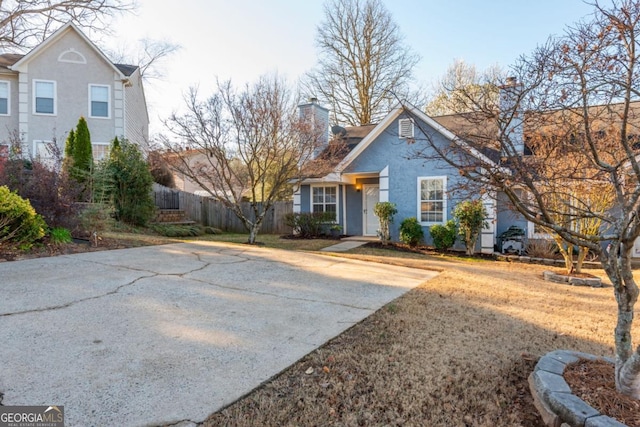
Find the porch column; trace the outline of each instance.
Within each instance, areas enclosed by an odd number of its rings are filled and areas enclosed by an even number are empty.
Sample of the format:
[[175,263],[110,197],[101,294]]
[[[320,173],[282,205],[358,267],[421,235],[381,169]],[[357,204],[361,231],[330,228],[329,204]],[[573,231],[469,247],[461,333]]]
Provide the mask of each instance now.
[[494,252],[494,247],[496,235],[496,215],[497,217],[495,198],[496,196],[494,192],[482,194],[481,199],[488,215],[486,219],[487,227],[483,227],[481,234],[481,253],[485,253],[490,254]]
[[379,202],[389,202],[389,167],[388,165],[379,173]]
[[300,213],[301,211],[301,186],[297,186],[293,195],[293,213]]

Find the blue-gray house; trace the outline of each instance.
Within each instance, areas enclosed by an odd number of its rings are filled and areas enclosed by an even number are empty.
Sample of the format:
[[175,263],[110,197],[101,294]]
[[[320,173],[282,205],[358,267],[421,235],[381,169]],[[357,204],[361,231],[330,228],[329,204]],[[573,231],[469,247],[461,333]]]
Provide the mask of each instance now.
[[[497,236],[512,225],[517,225],[526,230],[528,224],[511,211],[499,205],[501,198],[489,193],[472,194],[451,190],[461,188],[465,178],[457,170],[438,158],[435,152],[425,152],[417,159],[415,141],[426,138],[425,134],[446,152],[446,147],[452,144],[466,144],[450,130],[412,105],[402,102],[395,108],[378,124],[345,128],[333,127],[334,137],[346,143],[347,152],[331,172],[325,175],[305,179],[294,193],[294,212],[335,212],[335,220],[343,229],[344,234],[359,236],[376,236],[380,224],[372,209],[378,201],[394,202],[398,210],[391,232],[392,239],[397,240],[399,225],[404,218],[416,217],[423,227],[426,242],[430,243],[429,227],[435,224],[442,224],[452,218],[452,210],[458,202],[465,199],[481,197],[489,214],[488,226],[482,233],[477,249],[487,253],[493,252]],[[301,113],[328,122],[328,111],[314,100],[300,107]],[[483,161],[492,162],[489,154],[466,147],[469,155],[484,156]],[[430,150],[428,144],[419,147],[424,150]]]

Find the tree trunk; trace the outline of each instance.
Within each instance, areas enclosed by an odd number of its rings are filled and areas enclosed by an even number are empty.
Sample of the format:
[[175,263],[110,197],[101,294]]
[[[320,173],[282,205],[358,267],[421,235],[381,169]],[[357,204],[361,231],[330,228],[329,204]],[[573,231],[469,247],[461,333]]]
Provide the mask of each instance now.
[[582,272],[582,269],[584,261],[589,252],[589,248],[581,246],[579,246],[579,250],[575,268],[575,272],[578,273],[578,274]]
[[559,251],[563,257],[565,264],[566,273],[571,274],[573,270],[573,246],[567,243],[567,247],[564,246],[565,242],[559,235],[554,233],[553,238],[557,246]]
[[634,350],[632,346],[632,337],[631,332],[634,315],[634,306],[638,298],[639,290],[634,280],[631,268],[631,245],[620,245],[625,249],[619,251],[617,245],[610,251],[599,251],[603,266],[614,288],[614,292],[618,307],[618,317],[615,332],[615,343],[616,359],[615,378],[617,391],[640,400],[640,345]]
[[251,244],[255,244],[255,241],[257,237],[261,224],[261,222],[260,222],[255,221],[249,228],[249,234],[248,241],[247,243]]

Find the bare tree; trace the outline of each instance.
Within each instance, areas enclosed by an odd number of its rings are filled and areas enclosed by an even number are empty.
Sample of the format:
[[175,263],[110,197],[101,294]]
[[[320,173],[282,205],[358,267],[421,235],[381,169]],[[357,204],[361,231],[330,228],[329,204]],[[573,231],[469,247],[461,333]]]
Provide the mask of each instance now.
[[395,96],[411,100],[415,104],[419,103],[417,93],[411,93],[412,70],[420,59],[403,42],[399,28],[392,18],[390,13],[379,0],[331,0],[325,5],[324,20],[318,28],[316,39],[320,54],[317,67],[306,75],[305,85],[310,94],[318,97],[332,106],[336,121],[350,125],[360,125],[374,123],[381,119],[395,102]]
[[108,28],[108,18],[121,12],[131,10],[135,7],[134,0],[60,0],[56,1],[48,0],[6,0],[0,2],[0,46],[7,48],[28,49],[38,44],[65,23],[71,21],[82,27],[98,30],[104,30]]
[[147,81],[154,80],[161,80],[164,76],[162,66],[163,62],[182,48],[179,44],[174,43],[168,40],[161,40],[145,38],[140,40],[137,44],[122,46],[114,50],[104,49],[112,61],[116,63],[122,63],[135,64],[139,67],[142,78]]
[[[179,142],[174,144],[167,136],[163,139],[172,167],[232,210],[249,232],[249,243],[254,243],[265,215],[274,202],[300,175],[302,166],[309,161],[322,140],[323,128],[298,115],[295,100],[285,82],[276,76],[263,76],[255,84],[245,86],[241,91],[234,88],[230,81],[218,82],[216,91],[207,101],[199,101],[196,89],[192,89],[186,100],[188,112],[182,115],[174,114],[164,123]],[[243,203],[247,199],[250,203],[250,211],[243,211]]]
[[[553,232],[571,244],[587,248],[597,254],[613,286],[618,312],[614,336],[616,359],[615,379],[618,391],[640,400],[640,346],[634,349],[631,335],[634,309],[639,293],[631,267],[632,250],[640,232],[640,164],[638,160],[640,127],[640,38],[640,2],[636,0],[616,0],[607,8],[595,3],[593,17],[567,29],[564,35],[553,38],[530,55],[522,57],[512,69],[517,79],[507,79],[500,105],[488,105],[477,111],[490,125],[483,128],[488,134],[483,138],[468,134],[446,147],[436,143],[431,130],[421,126],[424,137],[419,156],[436,157],[456,168],[473,184],[490,191],[504,193],[514,208],[528,220]],[[613,195],[610,209],[596,208],[589,198],[592,191],[579,189],[590,185],[600,186]],[[587,231],[574,225],[583,220],[598,220],[601,226]],[[496,157],[481,155],[492,148],[496,150]],[[523,127],[526,134],[536,136],[528,141],[522,139]],[[525,141],[533,154],[525,154]],[[493,146],[486,141],[497,141]]]
[[478,72],[475,65],[466,63],[462,60],[455,60],[448,68],[445,74],[435,84],[432,93],[425,109],[426,113],[431,116],[439,116],[452,114],[465,113],[481,110],[488,105],[497,103],[499,90],[498,85],[500,81],[504,79],[504,71],[497,66],[493,66],[483,72]]

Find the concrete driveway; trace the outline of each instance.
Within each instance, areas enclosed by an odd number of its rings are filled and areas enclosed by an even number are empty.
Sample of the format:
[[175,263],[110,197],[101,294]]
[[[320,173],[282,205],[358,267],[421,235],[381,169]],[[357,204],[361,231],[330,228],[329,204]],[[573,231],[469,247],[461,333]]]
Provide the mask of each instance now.
[[211,413],[236,400],[322,344],[412,288],[436,275],[432,272],[312,254],[207,242],[166,245],[0,263],[0,393],[4,393],[3,405],[64,405],[66,426],[137,426],[175,424],[185,420],[200,423]]

